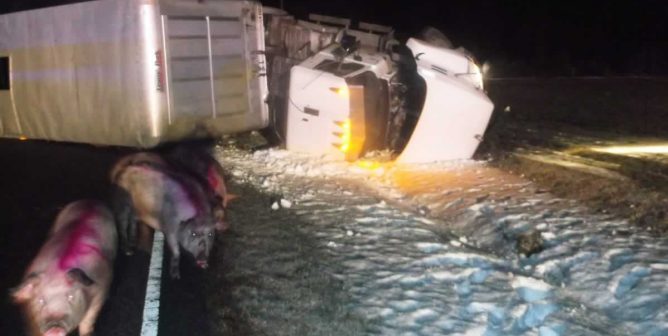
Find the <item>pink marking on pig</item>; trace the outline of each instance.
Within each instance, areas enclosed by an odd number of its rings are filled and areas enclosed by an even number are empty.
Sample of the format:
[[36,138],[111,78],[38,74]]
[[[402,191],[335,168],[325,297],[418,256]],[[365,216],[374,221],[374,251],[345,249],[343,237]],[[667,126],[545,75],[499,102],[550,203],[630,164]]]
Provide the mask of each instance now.
[[205,212],[205,205],[197,193],[193,188],[189,188],[187,182],[183,181],[182,177],[178,176],[169,176],[177,185],[182,195],[185,196],[185,199],[181,199],[189,206],[194,210],[194,216],[196,217],[200,215]]
[[84,215],[79,218],[74,229],[73,230],[65,248],[59,260],[58,265],[59,270],[64,271],[78,266],[78,261],[85,256],[91,254],[96,254],[106,259],[99,247],[86,242],[86,238],[98,239],[97,232],[91,226],[90,221],[96,217],[96,210],[88,210]]
[[221,181],[218,177],[218,174],[213,165],[210,165],[208,170],[207,173],[207,178],[211,187],[215,190],[219,185]]
[[199,216],[201,214],[205,212],[204,204],[198,196],[192,189],[187,187],[185,183],[180,176],[164,171],[155,168],[149,165],[136,165],[140,169],[157,172],[176,182],[181,191],[185,196],[185,200],[194,210],[195,216]]
[[184,194],[185,194],[187,199],[190,203],[191,206],[195,209],[196,215],[197,216],[205,212],[204,204],[203,203],[196,193],[192,189],[185,186],[183,182],[181,181],[177,181]]

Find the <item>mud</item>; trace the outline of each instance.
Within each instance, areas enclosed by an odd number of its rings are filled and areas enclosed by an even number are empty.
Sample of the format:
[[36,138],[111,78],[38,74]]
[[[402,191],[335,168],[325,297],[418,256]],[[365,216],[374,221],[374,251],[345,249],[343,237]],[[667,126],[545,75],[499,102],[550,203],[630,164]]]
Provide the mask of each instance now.
[[[278,198],[292,202],[287,208],[272,206],[273,199],[264,204],[252,203],[257,210],[247,213],[241,236],[227,236],[228,243],[244,248],[229,251],[227,264],[232,264],[237,256],[242,256],[232,272],[223,272],[222,279],[238,277],[238,281],[228,281],[233,299],[219,300],[242,308],[227,307],[233,311],[242,311],[242,321],[254,321],[251,334],[283,333],[293,326],[318,327],[339,319],[300,314],[303,318],[285,325],[283,321],[294,321],[291,312],[302,312],[312,296],[337,298],[323,301],[348,310],[360,318],[364,334],[413,334],[417,335],[458,334],[519,335],[537,332],[553,335],[599,335],[662,334],[668,331],[665,327],[665,238],[654,238],[614,215],[595,213],[578,201],[558,198],[517,175],[511,175],[484,162],[466,162],[427,166],[417,171],[398,166],[369,168],[278,150],[242,151],[223,149],[219,157],[237,181],[244,181],[266,194],[276,193]],[[515,244],[523,234],[540,237],[542,248],[529,241],[530,257],[521,256]],[[324,274],[331,274],[342,286],[327,286]],[[257,224],[274,209],[271,224]],[[356,335],[360,332],[332,322],[339,329]],[[280,247],[292,240],[295,249]],[[338,309],[320,312],[334,316]],[[320,286],[308,285],[313,280]],[[354,181],[359,188],[350,188]]]
[[491,165],[534,182],[546,191],[560,197],[581,201],[590,208],[602,213],[609,213],[628,220],[632,223],[660,235],[668,234],[668,157],[662,155],[644,156],[629,156],[600,153],[591,150],[592,145],[627,144],[660,141],[655,138],[621,135],[610,132],[594,132],[563,124],[522,122],[507,117],[492,125],[485,142],[478,153],[478,157],[490,160]]
[[342,282],[331,276],[322,264],[327,258],[312,237],[302,232],[303,228],[313,224],[299,218],[291,209],[271,210],[272,203],[280,199],[281,195],[264,194],[248,185],[242,185],[229,178],[231,192],[241,196],[231,204],[228,219],[232,227],[222,235],[218,235],[211,269],[207,272],[205,285],[206,305],[210,314],[211,335],[364,335],[365,324],[344,306],[346,295],[342,290]]

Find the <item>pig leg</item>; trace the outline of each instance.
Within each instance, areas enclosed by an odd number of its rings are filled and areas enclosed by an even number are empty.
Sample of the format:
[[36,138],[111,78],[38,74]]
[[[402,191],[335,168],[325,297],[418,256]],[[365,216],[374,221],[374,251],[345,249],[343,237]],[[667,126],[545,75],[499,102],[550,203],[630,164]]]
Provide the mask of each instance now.
[[163,199],[163,203],[160,216],[162,225],[161,227],[165,237],[167,244],[171,251],[170,270],[171,279],[180,279],[180,270],[179,266],[180,254],[180,245],[178,239],[179,226],[178,215],[178,205],[176,201],[170,198]]
[[170,269],[170,274],[173,279],[180,279],[180,274],[179,263],[180,257],[179,244],[175,233],[166,234],[166,240],[171,252]]
[[116,217],[117,222],[121,248],[127,255],[133,254],[136,243],[137,220],[133,206],[132,200],[130,194],[125,190],[117,186],[112,186],[112,203],[113,211]]
[[128,222],[127,233],[127,240],[128,240],[126,253],[127,255],[128,251],[131,256],[137,248],[137,241],[138,229],[137,225],[138,220],[132,207],[130,207],[130,213]]
[[83,318],[79,325],[79,336],[89,336],[93,335],[94,325],[96,321],[100,311],[103,306],[105,297],[103,293],[106,293],[106,291],[101,291],[91,299],[91,303]]

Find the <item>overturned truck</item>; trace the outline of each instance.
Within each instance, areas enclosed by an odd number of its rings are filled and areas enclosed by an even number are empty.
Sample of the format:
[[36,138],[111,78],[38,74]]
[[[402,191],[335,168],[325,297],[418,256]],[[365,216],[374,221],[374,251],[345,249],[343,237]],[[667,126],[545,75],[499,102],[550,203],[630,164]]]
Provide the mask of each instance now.
[[392,28],[361,22],[352,30],[350,20],[312,14],[309,21],[297,21],[285,16],[272,17],[268,28],[282,30],[277,39],[269,32],[268,45],[279,42],[279,51],[274,51],[272,77],[285,77],[285,83],[272,86],[288,85],[289,89],[278,106],[284,106],[285,121],[283,125],[286,149],[316,153],[326,153],[350,160],[378,151],[389,151],[398,162],[417,163],[471,158],[482,139],[494,107],[484,92],[481,70],[464,50],[453,49],[446,38],[433,29],[427,30],[425,35],[428,40],[411,38],[404,45],[394,39]]
[[411,38],[404,45],[395,39],[392,28],[374,24],[358,23],[353,27],[351,20],[312,14],[309,21],[297,20],[280,10],[265,8],[253,1],[125,0],[97,0],[0,15],[0,136],[125,146],[152,147],[164,142],[274,128],[287,149],[335,156],[342,159],[352,160],[380,151],[387,151],[400,162],[425,162],[470,158],[481,140],[494,106],[484,93],[481,71],[467,53],[452,48],[444,38]]

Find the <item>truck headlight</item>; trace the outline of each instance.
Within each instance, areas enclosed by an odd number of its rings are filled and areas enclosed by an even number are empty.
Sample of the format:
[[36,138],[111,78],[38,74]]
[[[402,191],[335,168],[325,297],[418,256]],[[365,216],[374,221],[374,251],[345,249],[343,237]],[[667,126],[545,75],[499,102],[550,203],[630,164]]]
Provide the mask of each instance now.
[[338,139],[332,145],[345,155],[345,160],[350,161],[357,160],[362,153],[366,138],[366,125],[364,105],[364,86],[353,85],[340,92],[345,92],[348,96],[350,107],[350,115],[341,121],[334,121],[337,126],[337,130],[333,133]]
[[469,67],[468,71],[471,76],[471,80],[473,81],[474,86],[480,90],[483,90],[483,76],[480,67],[474,62],[470,60],[469,61],[468,67]]
[[342,97],[347,98],[349,97],[349,91],[347,87],[342,87],[338,88],[334,87],[330,87],[329,90],[333,92]]
[[342,152],[346,153],[350,148],[351,138],[351,122],[349,118],[344,121],[344,122],[342,126],[343,134],[342,132],[341,139],[340,137],[342,143],[340,147],[339,148]]

